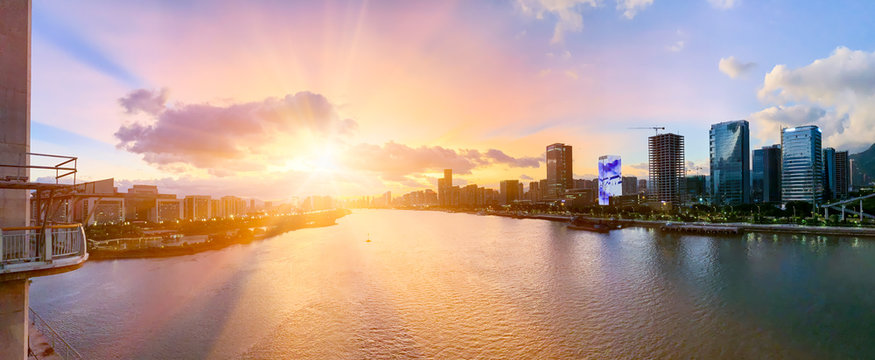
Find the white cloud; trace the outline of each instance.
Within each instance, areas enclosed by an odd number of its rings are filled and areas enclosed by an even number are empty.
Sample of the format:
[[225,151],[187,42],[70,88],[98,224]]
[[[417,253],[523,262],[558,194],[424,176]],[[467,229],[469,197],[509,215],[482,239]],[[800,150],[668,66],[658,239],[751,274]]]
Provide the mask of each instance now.
[[[565,34],[569,32],[580,32],[583,28],[583,11],[588,8],[596,8],[602,6],[602,0],[517,0],[518,7],[523,14],[541,20],[543,20],[548,13],[556,18],[553,35],[551,39],[551,43],[555,44],[563,42]],[[644,9],[653,3],[653,0],[617,0],[617,10],[622,12],[624,17],[631,19],[635,17],[637,13]]]
[[566,70],[564,73],[566,77],[576,80],[580,77],[579,76],[575,71],[570,70]]
[[730,77],[734,79],[746,75],[757,65],[752,62],[743,62],[738,60],[733,56],[726,58],[721,58],[718,64],[719,70]]
[[667,51],[668,50],[672,52],[679,52],[683,50],[685,46],[685,41],[683,40],[678,40],[673,44],[667,47]]
[[793,70],[785,65],[777,65],[766,75],[758,96],[765,103],[777,105],[754,114],[760,117],[763,126],[773,126],[778,121],[785,121],[790,125],[814,124],[822,127],[825,145],[857,151],[871,145],[875,138],[875,52],[856,51],[840,46],[829,57],[816,60],[810,64]]
[[638,12],[649,6],[653,3],[653,0],[617,0],[617,10],[623,11],[623,16],[628,19],[632,19],[636,16]]
[[736,6],[740,3],[740,0],[708,0],[708,1],[713,7],[724,10],[730,9]]

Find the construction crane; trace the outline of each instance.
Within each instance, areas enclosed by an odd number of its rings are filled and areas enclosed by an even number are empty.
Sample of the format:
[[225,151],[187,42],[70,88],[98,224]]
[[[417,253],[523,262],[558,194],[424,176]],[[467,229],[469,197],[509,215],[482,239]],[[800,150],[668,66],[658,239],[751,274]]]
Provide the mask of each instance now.
[[661,130],[665,130],[665,127],[653,126],[649,127],[631,127],[628,129],[651,129],[655,131],[655,135],[658,135],[658,131]]

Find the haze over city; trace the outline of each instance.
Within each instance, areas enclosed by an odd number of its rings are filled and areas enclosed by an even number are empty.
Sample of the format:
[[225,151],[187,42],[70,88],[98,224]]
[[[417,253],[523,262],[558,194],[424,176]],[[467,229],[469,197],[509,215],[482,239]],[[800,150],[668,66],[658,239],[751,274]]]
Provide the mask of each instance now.
[[687,168],[708,168],[708,129],[713,123],[744,118],[751,122],[751,148],[778,143],[781,126],[816,124],[824,130],[823,145],[858,152],[867,148],[875,137],[875,57],[870,19],[875,18],[875,3],[705,0],[680,3],[656,0],[518,1],[482,2],[392,2],[360,1],[243,3],[227,1],[159,2],[76,2],[42,1],[33,3],[32,82],[32,151],[80,156],[79,171],[89,180],[113,177],[122,188],[135,184],[154,184],[173,194],[232,194],[272,200],[314,194],[349,196],[434,188],[443,168],[454,168],[456,185],[475,183],[496,188],[505,179],[535,180],[545,177],[544,146],[559,141],[574,145],[574,177],[594,178],[599,155],[622,155],[625,175],[646,177],[647,138],[653,132],[630,127],[660,126],[686,137]]

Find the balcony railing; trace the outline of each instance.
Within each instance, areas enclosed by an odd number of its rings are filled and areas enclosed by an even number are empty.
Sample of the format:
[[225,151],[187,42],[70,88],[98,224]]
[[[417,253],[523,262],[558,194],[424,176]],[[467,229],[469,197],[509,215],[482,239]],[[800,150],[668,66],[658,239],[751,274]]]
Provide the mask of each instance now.
[[39,270],[80,264],[87,259],[86,240],[82,224],[66,224],[41,227],[14,227],[0,229],[0,274],[5,273]]

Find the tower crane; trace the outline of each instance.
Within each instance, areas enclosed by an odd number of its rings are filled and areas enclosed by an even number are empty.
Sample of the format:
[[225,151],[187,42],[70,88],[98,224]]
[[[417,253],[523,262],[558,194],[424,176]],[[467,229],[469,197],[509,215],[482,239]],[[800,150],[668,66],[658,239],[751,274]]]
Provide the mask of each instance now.
[[665,127],[655,126],[652,126],[648,127],[631,127],[628,129],[651,129],[655,131],[655,135],[658,135],[658,131],[661,130],[665,130]]

